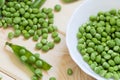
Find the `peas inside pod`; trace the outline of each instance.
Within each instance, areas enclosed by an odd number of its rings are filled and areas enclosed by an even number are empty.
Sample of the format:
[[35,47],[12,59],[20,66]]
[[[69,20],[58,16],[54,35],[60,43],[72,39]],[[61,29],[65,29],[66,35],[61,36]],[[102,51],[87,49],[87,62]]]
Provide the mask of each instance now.
[[84,61],[86,61],[94,72],[107,79],[112,78],[116,79],[114,80],[119,80],[120,78],[120,45],[120,10],[114,9],[110,9],[112,10],[104,12],[102,11],[98,12],[97,15],[92,15],[89,17],[89,21],[85,23],[80,26],[78,31],[77,33],[77,37],[78,41],[77,46],[78,51],[80,52],[83,57]]
[[[37,42],[35,46],[35,48],[46,52],[53,48],[54,46],[51,47],[50,44],[51,42],[53,46],[55,43],[59,43],[61,40],[58,34],[58,32],[56,26],[54,24],[54,16],[53,9],[51,8],[46,8],[44,7],[39,9],[40,4],[37,4],[41,2],[39,1],[44,1],[40,3],[42,4],[42,3],[46,1],[44,0],[35,0],[35,2],[32,2],[32,0],[23,0],[19,1],[13,0],[15,1],[9,0],[11,1],[7,1],[1,8],[1,11],[2,19],[0,19],[0,27],[6,28],[10,27],[9,26],[13,28],[14,32],[10,32],[8,33],[8,37],[10,40],[14,38],[14,37],[18,37],[22,35],[26,39],[30,39],[28,38],[32,37],[32,40]],[[50,40],[49,41],[48,37],[51,36],[52,39]],[[51,33],[53,35],[50,35]]]

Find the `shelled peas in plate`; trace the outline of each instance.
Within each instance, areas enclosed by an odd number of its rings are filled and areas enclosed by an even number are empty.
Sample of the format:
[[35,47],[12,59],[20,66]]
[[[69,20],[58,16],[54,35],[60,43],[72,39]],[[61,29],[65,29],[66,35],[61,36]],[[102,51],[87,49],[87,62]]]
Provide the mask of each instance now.
[[[9,39],[13,39],[15,37],[20,37],[18,36],[23,35],[25,39],[30,39],[28,38],[32,37],[33,41],[38,41],[36,45],[35,44],[36,49],[42,49],[43,51],[47,51],[53,48],[55,43],[59,43],[61,40],[58,34],[57,28],[54,24],[54,14],[52,8],[39,8],[41,9],[37,8],[31,7],[32,3],[32,1],[23,1],[19,2],[15,1],[9,1],[1,8],[2,14],[2,19],[0,19],[0,27],[6,28],[11,27],[13,28],[14,32],[10,32],[8,33],[8,37]],[[53,35],[51,36],[52,40],[50,41],[48,40],[49,34]],[[41,39],[40,40],[40,41],[37,40]]]
[[78,38],[77,48],[80,53],[83,57],[84,61],[86,61],[94,72],[107,79],[112,78],[116,80],[120,79],[120,10],[114,9],[109,10],[111,11],[105,11],[107,12],[101,11],[97,13],[99,14],[95,15],[92,15],[89,17],[89,21],[81,25],[77,33],[77,40]]

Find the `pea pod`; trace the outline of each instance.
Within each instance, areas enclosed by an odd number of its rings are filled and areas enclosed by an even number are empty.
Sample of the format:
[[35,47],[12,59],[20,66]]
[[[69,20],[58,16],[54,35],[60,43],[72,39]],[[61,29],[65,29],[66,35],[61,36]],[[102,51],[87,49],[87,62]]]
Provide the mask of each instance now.
[[[10,46],[14,52],[16,56],[18,56],[20,59],[21,55],[19,54],[20,50],[20,49],[24,49],[26,51],[25,55],[27,58],[31,56],[34,56],[34,54],[33,54],[25,48],[22,46],[17,45],[7,42],[6,41],[6,45]],[[42,61],[43,64],[41,68],[44,70],[49,70],[52,66],[43,60],[39,58],[37,58],[38,60]],[[29,64],[25,62],[25,64],[29,66]]]
[[77,1],[78,0],[61,0],[65,3],[69,3]]
[[39,8],[47,1],[45,0],[35,0],[32,5],[31,7],[34,8]]

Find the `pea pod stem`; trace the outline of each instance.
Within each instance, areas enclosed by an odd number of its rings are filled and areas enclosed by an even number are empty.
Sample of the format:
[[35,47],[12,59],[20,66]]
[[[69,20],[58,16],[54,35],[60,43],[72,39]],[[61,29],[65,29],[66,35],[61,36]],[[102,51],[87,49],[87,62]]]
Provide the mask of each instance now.
[[47,1],[45,0],[34,0],[33,4],[30,6],[33,8],[38,8],[38,9]]
[[[16,55],[16,57],[17,55],[19,59],[20,57],[19,50],[21,49],[25,49],[26,51],[26,52],[25,56],[30,57],[30,56],[34,56],[32,53],[22,46],[11,44],[13,43],[6,42],[6,45],[10,46]],[[39,58],[38,60],[41,60],[43,64],[41,68],[41,69],[45,70],[49,70],[52,66],[43,60]],[[35,68],[25,62],[23,63],[28,66],[32,71],[33,73],[35,69]]]

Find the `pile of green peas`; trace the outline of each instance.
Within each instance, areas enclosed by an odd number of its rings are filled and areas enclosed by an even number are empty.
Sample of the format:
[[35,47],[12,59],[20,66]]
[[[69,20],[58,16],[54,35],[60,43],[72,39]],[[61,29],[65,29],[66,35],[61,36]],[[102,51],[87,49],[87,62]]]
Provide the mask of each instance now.
[[[36,49],[42,50],[43,51],[47,51],[53,48],[54,48],[55,43],[59,43],[61,40],[59,36],[57,31],[57,27],[54,24],[54,16],[52,8],[45,8],[45,7],[41,9],[36,8],[32,8],[31,5],[32,5],[32,1],[25,0],[20,2],[14,1],[8,1],[1,9],[2,13],[2,17],[4,18],[0,19],[0,27],[6,28],[8,27],[12,27],[14,30],[14,32],[10,32],[8,33],[8,37],[9,39],[13,39],[15,37],[20,37],[18,36],[23,35],[25,39],[29,39],[31,36],[34,41],[38,41],[40,38],[40,41],[35,45]],[[54,39],[51,41],[48,40],[49,35],[50,37],[49,33],[53,34],[51,36]]]
[[101,76],[107,79],[112,78],[116,79],[114,80],[119,80],[120,78],[120,10],[114,9],[110,9],[112,10],[104,12],[102,11],[98,12],[98,14],[96,15],[92,15],[89,17],[89,21],[81,25],[77,33],[77,37],[78,41],[77,48],[79,52],[80,52],[83,57],[84,60],[88,63],[91,68],[95,72]]

